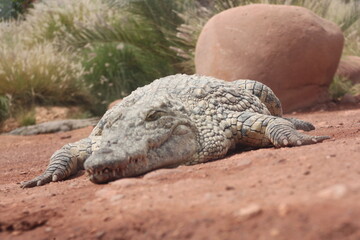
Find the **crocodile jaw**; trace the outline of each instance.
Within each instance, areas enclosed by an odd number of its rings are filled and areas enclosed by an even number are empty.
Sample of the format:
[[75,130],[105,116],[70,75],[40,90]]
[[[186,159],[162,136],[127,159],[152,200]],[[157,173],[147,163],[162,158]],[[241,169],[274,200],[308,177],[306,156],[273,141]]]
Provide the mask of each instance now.
[[89,157],[86,161],[84,165],[91,181],[95,183],[104,183],[126,177],[135,177],[155,169],[166,167],[171,167],[193,161],[197,156],[199,148],[197,138],[197,134],[193,127],[186,125],[177,125],[170,130],[169,133],[162,136],[163,140],[157,145],[149,144],[150,141],[143,140],[133,144],[131,153],[127,152],[127,147],[120,144],[102,148]]

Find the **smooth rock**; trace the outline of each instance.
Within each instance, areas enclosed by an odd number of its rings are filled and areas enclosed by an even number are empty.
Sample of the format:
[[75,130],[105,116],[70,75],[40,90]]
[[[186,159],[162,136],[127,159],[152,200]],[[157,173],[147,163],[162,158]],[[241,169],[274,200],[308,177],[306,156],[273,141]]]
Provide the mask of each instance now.
[[229,9],[214,16],[205,25],[198,39],[195,56],[196,73],[230,81],[238,79],[250,79],[259,81],[269,86],[279,98],[283,105],[285,112],[290,112],[296,109],[307,107],[328,100],[328,89],[338,65],[344,42],[344,37],[339,27],[335,24],[318,16],[309,10],[301,7],[280,5],[254,4]]

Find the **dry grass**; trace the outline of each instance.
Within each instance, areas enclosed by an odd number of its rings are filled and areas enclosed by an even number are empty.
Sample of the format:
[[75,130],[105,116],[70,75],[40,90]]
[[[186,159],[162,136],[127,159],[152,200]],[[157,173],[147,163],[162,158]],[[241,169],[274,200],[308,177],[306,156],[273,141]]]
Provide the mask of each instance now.
[[50,44],[42,44],[29,48],[18,42],[15,47],[11,48],[6,46],[0,45],[0,95],[7,95],[13,103],[20,104],[24,106],[37,103],[67,103],[86,100],[86,92],[84,84],[81,80],[83,72],[81,64],[74,61],[72,56],[67,53],[58,51]]
[[[73,4],[68,3],[63,6],[64,2],[51,0],[37,4],[26,17],[26,21],[14,21],[0,22],[0,95],[7,96],[10,106],[7,110],[13,112],[22,111],[26,108],[30,108],[35,104],[81,104],[90,102],[90,96],[89,91],[84,81],[84,69],[78,57],[77,53],[73,51],[69,51],[69,48],[61,44],[64,38],[61,34],[72,28],[69,24],[81,20],[81,8],[84,16],[91,12],[95,14],[96,7],[91,8],[91,1],[77,1]],[[85,5],[90,8],[86,11],[83,9]],[[62,8],[67,6],[67,10]]]
[[45,1],[42,1],[36,4],[34,8],[29,10],[29,12],[26,16],[26,21],[22,22],[23,35],[23,39],[27,46],[31,46],[45,42],[50,42],[59,48],[67,49],[67,39],[72,33],[76,32],[85,27],[94,25],[101,16],[107,16],[111,15],[112,10],[100,0],[82,0],[78,1],[68,0],[49,0]]

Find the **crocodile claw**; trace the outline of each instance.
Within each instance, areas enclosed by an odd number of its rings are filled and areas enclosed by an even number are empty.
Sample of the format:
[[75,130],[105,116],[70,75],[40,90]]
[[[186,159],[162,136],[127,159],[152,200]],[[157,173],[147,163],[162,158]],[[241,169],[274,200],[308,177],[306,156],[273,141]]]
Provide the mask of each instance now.
[[31,180],[22,182],[20,183],[22,188],[31,188],[37,186],[41,186],[48,183],[52,181],[53,177],[51,173],[45,173]]
[[30,188],[38,186],[41,186],[51,182],[54,182],[62,180],[67,177],[65,175],[61,175],[56,169],[55,171],[51,172],[48,171],[39,176],[36,177],[31,180],[22,182],[20,184],[22,188]]

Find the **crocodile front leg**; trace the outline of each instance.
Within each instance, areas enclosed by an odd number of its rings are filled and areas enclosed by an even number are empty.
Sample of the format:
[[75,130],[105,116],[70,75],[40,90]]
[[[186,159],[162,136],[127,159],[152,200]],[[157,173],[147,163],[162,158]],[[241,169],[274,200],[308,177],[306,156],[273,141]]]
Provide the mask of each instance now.
[[296,129],[301,129],[307,131],[313,130],[315,128],[308,129],[306,125],[307,122],[298,121],[294,121],[293,118],[291,122],[287,119],[280,118],[276,118],[272,121],[270,121],[266,128],[265,135],[272,143],[275,147],[296,146],[314,144],[330,138],[331,137],[325,136],[312,136],[296,131]]
[[50,159],[49,165],[43,174],[31,180],[20,183],[22,188],[29,188],[46,184],[52,181],[52,182],[63,180],[76,173],[80,170],[84,168],[84,162],[92,153],[96,147],[98,141],[94,141],[94,138],[86,138],[81,140],[74,143],[70,143],[65,145],[60,149],[54,153]]
[[297,146],[317,143],[330,138],[327,136],[312,136],[296,131],[298,129],[309,131],[314,129],[313,125],[310,123],[296,119],[290,119],[267,115],[250,112],[245,111],[238,116],[236,126],[238,131],[236,135],[236,143],[245,145],[258,147],[272,145],[276,147]]

